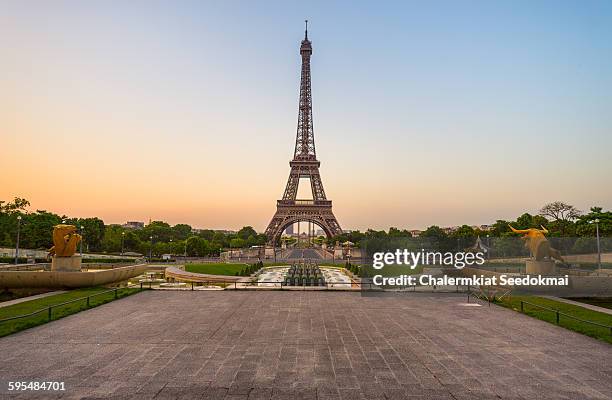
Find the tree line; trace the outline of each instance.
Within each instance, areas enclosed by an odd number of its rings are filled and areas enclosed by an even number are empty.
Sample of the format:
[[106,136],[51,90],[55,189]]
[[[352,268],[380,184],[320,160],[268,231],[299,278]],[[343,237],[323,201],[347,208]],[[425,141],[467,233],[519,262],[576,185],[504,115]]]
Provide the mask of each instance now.
[[[506,238],[514,238],[519,237],[511,231],[509,224],[518,229],[538,228],[543,227],[550,232],[546,235],[551,238],[571,238],[572,246],[580,247],[580,252],[592,250],[595,243],[592,239],[596,234],[596,227],[595,220],[599,221],[598,225],[600,237],[612,237],[612,211],[605,211],[600,207],[591,207],[588,213],[582,213],[573,206],[559,201],[544,205],[537,214],[524,213],[514,220],[498,220],[485,231],[468,225],[462,225],[450,233],[436,225],[432,225],[419,234],[419,238],[435,243],[444,244],[449,248],[454,248],[474,244],[478,236],[485,242],[501,244],[510,241],[496,240]],[[407,238],[411,238],[412,234],[408,230],[391,227],[388,232],[369,229],[365,232],[355,231],[344,233],[327,240],[328,244],[332,245],[337,242],[343,243],[347,241],[351,242],[358,246],[364,241],[371,241],[375,239],[379,241]]]
[[[31,249],[49,249],[52,245],[52,231],[54,226],[62,223],[75,225],[83,237],[84,252],[99,252],[108,253],[135,252],[142,254],[159,256],[165,254],[196,256],[218,256],[224,248],[241,248],[266,244],[266,236],[258,233],[250,226],[246,226],[235,233],[229,233],[207,229],[195,231],[187,224],[177,224],[173,226],[163,221],[153,221],[141,229],[132,229],[113,224],[106,224],[98,217],[76,218],[52,213],[45,210],[27,211],[30,204],[28,200],[20,198],[8,202],[0,200],[0,247],[15,247],[18,224],[20,233],[20,247]],[[20,223],[17,217],[21,217]]]
[[[20,248],[45,249],[52,247],[52,227],[63,222],[77,226],[83,236],[84,251],[109,253],[134,252],[159,256],[165,254],[196,256],[218,256],[223,249],[232,248],[236,249],[265,244],[268,238],[263,234],[259,234],[250,226],[246,226],[235,233],[229,233],[207,229],[195,231],[187,224],[177,224],[173,226],[163,221],[153,221],[141,229],[131,229],[113,224],[107,225],[98,217],[77,218],[54,214],[45,210],[27,211],[30,204],[26,199],[16,198],[9,202],[0,200],[0,247],[14,247],[16,243],[18,216],[20,217]],[[438,243],[461,244],[474,243],[477,237],[490,239],[515,237],[508,225],[521,229],[545,227],[549,232],[548,237],[573,237],[572,246],[581,245],[588,251],[593,246],[593,242],[579,238],[589,239],[595,237],[595,220],[599,220],[600,237],[612,237],[612,211],[605,211],[600,207],[592,207],[588,213],[582,213],[573,206],[560,202],[546,204],[535,216],[526,212],[513,221],[498,220],[487,230],[476,229],[464,224],[448,234],[442,227],[431,225],[418,236]],[[359,246],[362,241],[374,239],[379,240],[411,238],[409,230],[392,227],[388,231],[380,230],[354,231],[341,234],[326,240],[329,245],[349,241]]]

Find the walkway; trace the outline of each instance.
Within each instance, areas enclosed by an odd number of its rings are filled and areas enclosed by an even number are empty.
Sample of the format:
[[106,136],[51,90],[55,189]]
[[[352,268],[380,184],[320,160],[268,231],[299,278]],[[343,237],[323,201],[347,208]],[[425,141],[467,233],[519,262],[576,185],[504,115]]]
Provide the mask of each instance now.
[[267,291],[182,292],[146,291],[51,323],[0,339],[0,397],[6,397],[8,381],[64,381],[67,388],[61,399],[97,398],[176,399],[450,399],[612,399],[612,346],[596,340],[498,306],[464,307],[465,297],[454,295],[409,294],[363,295],[359,293]]

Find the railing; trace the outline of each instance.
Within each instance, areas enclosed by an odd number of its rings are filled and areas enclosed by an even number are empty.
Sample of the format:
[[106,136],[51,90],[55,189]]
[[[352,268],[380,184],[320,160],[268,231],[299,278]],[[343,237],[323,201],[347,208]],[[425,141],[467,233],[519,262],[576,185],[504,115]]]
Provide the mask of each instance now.
[[301,200],[297,199],[295,200],[277,200],[277,206],[291,206],[295,205],[312,206],[324,206],[328,207],[332,204],[331,200]]
[[612,336],[612,325],[607,325],[592,321],[585,320],[562,312],[554,309],[536,304],[521,300],[520,303],[520,311],[525,314],[524,307],[525,304],[538,308],[554,313],[555,313],[556,317],[556,324],[559,325],[561,316],[582,322],[583,323],[589,324],[601,327],[609,330]]
[[[291,285],[286,283],[286,281],[250,281],[222,280],[196,281],[190,282],[183,280],[175,282],[184,282],[186,286],[164,287],[163,290],[196,290],[197,287],[208,286],[220,286],[229,290],[249,290],[253,289],[274,290],[305,290],[309,289],[326,290],[341,290],[352,289],[355,291],[365,291],[382,292],[387,289],[396,290],[400,288],[407,292],[409,291],[416,292],[418,288],[432,288],[429,290],[419,290],[420,292],[435,293],[458,293],[470,290],[469,286],[459,285],[447,285],[442,289],[436,285],[397,285],[393,287],[387,286],[383,287],[370,281],[361,281],[351,280],[351,282],[326,282],[321,286],[301,284],[297,285]],[[158,284],[151,282],[143,282],[140,287],[151,289]],[[271,286],[265,286],[260,284],[265,284]]]
[[[53,309],[70,304],[79,302],[86,301],[87,308],[90,308],[91,298],[105,294],[109,293],[114,292],[114,299],[118,299],[118,290],[123,288],[114,288],[109,290],[92,294],[90,295],[67,301],[62,303],[50,305],[50,306],[42,308],[31,313],[15,316],[3,319],[0,319],[0,324],[6,322],[29,317],[43,313],[47,312],[47,322],[51,321],[53,316]],[[140,286],[140,289],[144,289],[142,283],[139,285],[128,285],[124,288],[134,288]]]
[[[237,290],[245,290],[251,288],[284,290],[288,288],[300,288],[306,290],[306,288],[315,288],[321,290],[332,290],[342,288],[355,288],[355,290],[367,290],[362,288],[365,284],[354,281],[350,282],[337,282],[331,283],[327,282],[322,286],[301,284],[299,285],[290,285],[283,281],[268,281],[242,282],[234,280],[212,280],[210,281],[181,282],[186,284],[185,286],[175,287],[164,287],[163,290],[185,290],[184,287],[193,290],[200,286],[220,286],[226,289]],[[140,283],[141,288],[152,289],[155,283],[151,282]],[[372,290],[372,283],[368,283],[368,287]],[[272,286],[263,286],[259,284],[266,284]]]

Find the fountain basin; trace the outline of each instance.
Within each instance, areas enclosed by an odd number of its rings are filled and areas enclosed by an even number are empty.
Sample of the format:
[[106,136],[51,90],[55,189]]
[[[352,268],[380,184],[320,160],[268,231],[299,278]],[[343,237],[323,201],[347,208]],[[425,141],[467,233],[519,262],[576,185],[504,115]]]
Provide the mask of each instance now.
[[130,266],[116,268],[108,270],[100,270],[83,272],[79,271],[70,272],[62,271],[0,271],[0,288],[6,289],[19,288],[47,288],[51,289],[88,287],[97,286],[121,282],[140,275],[146,271],[148,264],[139,264]]

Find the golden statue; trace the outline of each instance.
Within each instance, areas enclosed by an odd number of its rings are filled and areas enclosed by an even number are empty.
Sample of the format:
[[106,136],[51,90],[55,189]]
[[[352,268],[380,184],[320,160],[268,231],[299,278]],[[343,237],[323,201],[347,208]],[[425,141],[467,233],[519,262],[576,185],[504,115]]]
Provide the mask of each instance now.
[[77,245],[81,240],[81,235],[75,233],[77,229],[74,225],[69,225],[62,224],[54,226],[53,239],[54,246],[49,251],[48,256],[69,257],[75,254]]
[[541,226],[542,229],[533,228],[518,230],[509,225],[509,226],[514,233],[525,235],[521,237],[526,241],[525,247],[529,249],[532,257],[537,261],[542,261],[546,256],[550,259],[556,259],[564,263],[564,261],[559,251],[551,247],[550,243],[543,234],[548,234],[548,230]]

